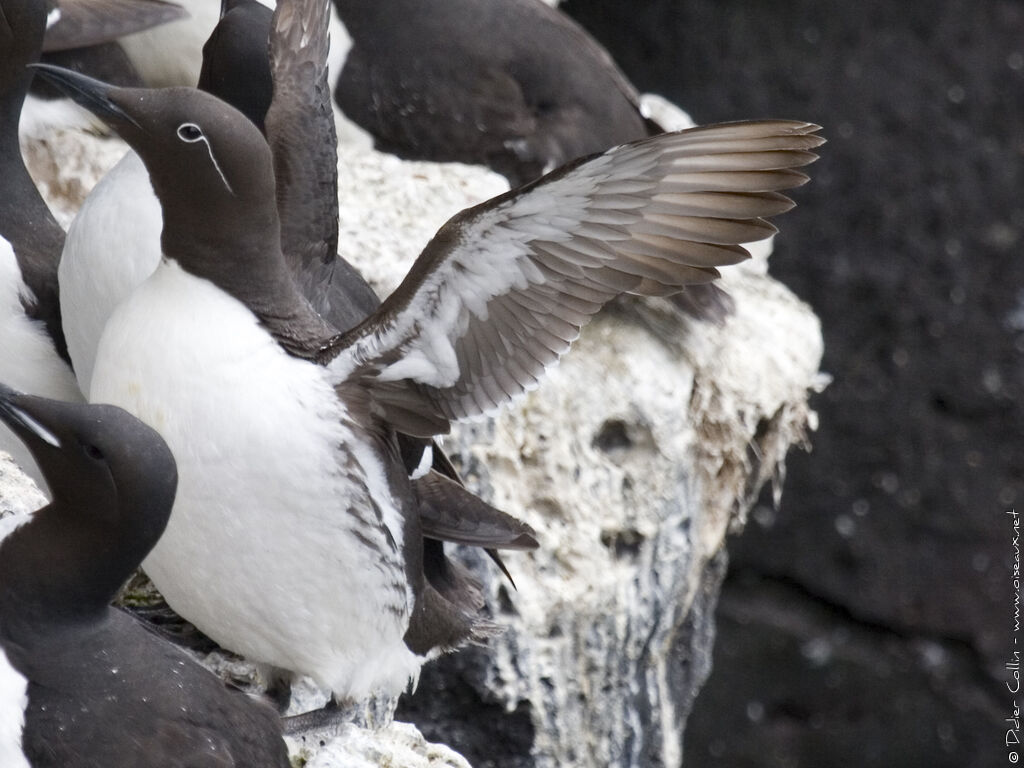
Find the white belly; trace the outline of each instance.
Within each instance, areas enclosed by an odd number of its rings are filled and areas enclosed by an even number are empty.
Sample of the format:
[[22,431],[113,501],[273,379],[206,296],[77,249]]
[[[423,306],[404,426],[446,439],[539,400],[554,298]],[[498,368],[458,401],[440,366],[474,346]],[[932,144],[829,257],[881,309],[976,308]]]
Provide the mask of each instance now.
[[[81,401],[82,397],[70,368],[57,354],[52,341],[42,324],[31,320],[25,315],[20,296],[26,289],[12,248],[5,239],[0,238],[0,382],[27,393],[68,401]],[[4,426],[0,424],[0,449],[10,453],[18,464],[45,490],[42,477],[24,444]]]
[[[255,660],[310,675],[340,696],[358,698],[380,687],[395,694],[416,674],[420,661],[402,643],[411,609],[411,593],[404,581],[399,516],[381,473],[373,471],[369,446],[358,437],[318,366],[289,357],[258,325],[255,317],[240,303],[172,263],[164,263],[113,315],[99,344],[90,400],[119,404],[160,431],[178,460],[179,490],[168,529],[143,566],[173,608],[222,645]],[[389,527],[393,545],[377,524],[371,496]],[[350,471],[366,475],[363,484],[352,485]],[[350,530],[372,540],[374,548],[363,546]]]

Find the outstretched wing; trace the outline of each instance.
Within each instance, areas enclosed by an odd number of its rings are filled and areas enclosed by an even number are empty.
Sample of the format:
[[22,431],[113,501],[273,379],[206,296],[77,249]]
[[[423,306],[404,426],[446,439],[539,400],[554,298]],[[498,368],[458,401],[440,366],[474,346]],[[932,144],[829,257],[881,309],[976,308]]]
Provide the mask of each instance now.
[[336,135],[327,76],[327,58],[329,47],[330,0],[279,0],[273,18],[269,47],[274,93],[266,118],[266,134],[273,153],[281,228],[282,249],[295,275],[305,273],[313,263],[332,263],[337,255],[338,219]]
[[760,121],[707,126],[641,140],[565,167],[526,187],[460,213],[446,224],[425,249],[402,284],[371,318],[341,338],[330,368],[340,395],[353,386],[368,388],[378,412],[399,430],[416,436],[444,433],[450,421],[488,413],[504,402],[536,386],[545,368],[558,360],[595,312],[618,294],[669,295],[690,284],[707,282],[719,276],[716,267],[735,263],[749,256],[739,244],[762,239],[777,231],[765,218],[788,210],[794,203],[779,191],[802,185],[808,177],[795,169],[815,161],[813,149],[823,143],[814,124],[787,121]]

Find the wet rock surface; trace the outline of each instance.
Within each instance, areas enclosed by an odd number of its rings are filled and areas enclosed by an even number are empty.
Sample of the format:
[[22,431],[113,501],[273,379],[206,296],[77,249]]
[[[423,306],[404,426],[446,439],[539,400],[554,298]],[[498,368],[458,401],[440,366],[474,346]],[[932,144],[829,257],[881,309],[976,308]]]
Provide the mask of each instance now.
[[752,4],[738,0],[652,0],[638,7],[611,0],[570,0],[562,6],[607,45],[634,83],[685,105],[698,122],[761,116],[796,117],[820,122],[830,141],[772,259],[773,273],[813,306],[823,322],[825,369],[835,382],[814,401],[821,418],[812,453],[792,456],[780,510],[763,499],[745,533],[730,544],[732,563],[722,596],[714,669],[686,732],[687,766],[982,766],[1007,764],[1003,719],[1013,712],[1004,663],[1013,659],[1012,518],[1005,513],[1024,499],[1024,263],[1021,259],[1024,98],[1024,6],[1016,2],[947,0],[925,4],[811,2],[807,0]]

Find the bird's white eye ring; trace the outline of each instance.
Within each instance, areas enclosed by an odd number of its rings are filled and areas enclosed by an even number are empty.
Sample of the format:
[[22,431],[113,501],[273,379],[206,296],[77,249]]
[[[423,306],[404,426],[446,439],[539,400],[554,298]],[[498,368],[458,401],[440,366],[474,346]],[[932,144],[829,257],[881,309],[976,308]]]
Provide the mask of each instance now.
[[177,136],[183,141],[187,143],[194,143],[199,141],[204,138],[203,134],[199,126],[193,123],[187,122],[180,125],[177,130]]
[[230,194],[234,195],[234,191],[216,159],[213,149],[209,141],[202,131],[199,126],[191,122],[185,122],[178,126],[176,133],[179,139],[186,143],[194,143],[201,142],[205,144],[212,164],[224,185]]

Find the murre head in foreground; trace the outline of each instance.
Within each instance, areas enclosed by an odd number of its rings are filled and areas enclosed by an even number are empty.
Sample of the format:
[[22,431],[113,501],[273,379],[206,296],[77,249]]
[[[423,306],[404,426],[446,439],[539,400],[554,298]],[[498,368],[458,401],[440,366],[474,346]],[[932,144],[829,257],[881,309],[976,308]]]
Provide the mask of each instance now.
[[309,674],[343,698],[400,690],[428,656],[474,636],[472,616],[435,610],[438,594],[423,577],[418,495],[399,456],[396,433],[427,437],[447,432],[452,421],[486,414],[539,383],[545,369],[559,359],[594,313],[619,294],[662,295],[717,277],[717,268],[747,258],[741,244],[775,232],[765,219],[793,206],[781,192],[808,180],[796,169],[813,161],[817,126],[785,120],[711,126],[639,141],[560,169],[537,182],[458,214],[430,242],[398,289],[362,325],[341,334],[313,312],[290,281],[280,248],[274,205],[270,158],[251,122],[193,90],[139,91],[113,88],[68,72],[48,69],[45,74],[110,122],[146,161],[165,214],[164,261],[111,318],[100,343],[91,397],[121,405],[158,429],[177,455],[182,486],[166,533],[145,564],[171,606],[224,646],[274,666]]
[[175,494],[176,470],[170,451],[156,432],[115,406],[72,404],[24,395],[0,385],[0,419],[26,442],[50,483],[54,499],[0,543],[0,651],[28,682],[22,749],[33,767],[174,765],[213,765],[279,768],[289,765],[276,716],[267,706],[226,688],[219,679],[126,614],[109,606],[114,594],[156,542],[166,525]]

